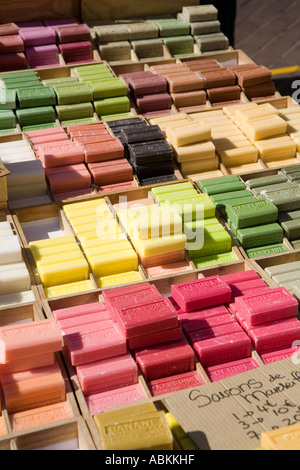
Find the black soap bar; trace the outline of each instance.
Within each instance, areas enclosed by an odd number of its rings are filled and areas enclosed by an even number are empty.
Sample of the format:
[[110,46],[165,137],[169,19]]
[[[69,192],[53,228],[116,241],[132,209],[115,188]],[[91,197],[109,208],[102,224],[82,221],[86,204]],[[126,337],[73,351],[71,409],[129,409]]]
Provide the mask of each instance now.
[[154,126],[148,126],[141,130],[137,130],[135,127],[131,129],[126,130],[122,129],[121,134],[124,141],[128,144],[139,143],[146,142],[159,141],[164,139],[164,134],[160,127],[156,125]]
[[142,165],[133,165],[133,167],[140,181],[141,180],[142,180],[156,176],[162,176],[168,174],[174,173],[174,169],[173,164],[174,163],[166,161],[168,162],[163,162],[153,163]]
[[157,177],[154,177],[142,180],[141,183],[142,186],[153,186],[159,184],[171,182],[176,181],[178,181],[178,178],[173,174],[168,174],[170,175],[165,175]]
[[131,119],[121,119],[110,121],[107,122],[110,128],[121,127],[139,124],[144,123],[146,124],[144,120],[141,118],[133,118]]
[[162,161],[160,160],[172,161],[174,154],[172,148],[167,141],[161,139],[161,141],[133,144],[129,144],[128,147],[131,161],[139,164],[150,163],[154,161]]

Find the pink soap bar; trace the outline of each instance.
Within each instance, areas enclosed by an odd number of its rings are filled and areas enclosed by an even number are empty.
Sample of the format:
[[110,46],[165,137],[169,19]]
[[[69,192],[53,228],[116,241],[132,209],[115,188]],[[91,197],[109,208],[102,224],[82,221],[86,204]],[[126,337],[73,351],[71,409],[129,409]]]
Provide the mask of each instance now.
[[65,336],[64,338],[66,351],[73,366],[77,366],[91,362],[102,360],[124,354],[126,354],[127,350],[126,340],[117,325],[112,322],[101,322],[104,323],[110,323],[104,328],[100,328],[94,331],[83,331]]
[[176,311],[168,299],[161,299],[125,308],[119,309],[116,313],[115,319],[124,335],[125,335],[127,339],[135,338],[147,334],[151,334],[160,331],[175,328],[178,326],[178,317]]
[[9,53],[15,53],[24,52],[24,44],[22,38],[18,35],[14,36],[0,36],[0,53],[4,54]]
[[56,35],[52,28],[44,27],[42,28],[38,28],[30,29],[32,28],[25,29],[21,28],[20,33],[26,47],[39,46],[51,44],[56,44]]
[[220,326],[236,324],[237,322],[229,312],[225,315],[221,315],[217,316],[209,317],[205,319],[187,321],[183,323],[183,327],[186,334],[197,331],[205,329],[213,329]]
[[223,306],[208,308],[209,309],[200,310],[188,313],[184,313],[180,314],[181,310],[178,314],[179,314],[179,321],[181,325],[185,326],[186,323],[190,323],[200,321],[204,321],[206,320],[214,317],[225,316],[229,313],[226,307],[222,305]]
[[5,364],[12,361],[34,356],[56,352],[62,350],[62,336],[59,328],[55,321],[56,320],[43,320],[35,322],[18,324],[5,326],[0,328],[0,363]]
[[135,351],[135,358],[141,370],[145,380],[150,381],[191,371],[195,369],[195,355],[193,350],[185,338],[175,342],[153,346],[143,349]]
[[241,374],[260,367],[258,363],[254,359],[250,358],[248,359],[244,359],[237,361],[219,365],[206,368],[206,372],[211,382],[216,382],[234,376]]
[[86,396],[86,402],[90,413],[93,416],[99,413],[101,413],[113,408],[116,408],[132,403],[145,400],[148,398],[146,393],[141,384],[136,384],[109,391],[91,395]]
[[[75,318],[78,316],[86,315],[96,313],[100,313],[104,316],[107,312],[106,308],[103,302],[96,302],[94,303],[86,304],[57,310],[53,311],[53,315],[56,320],[59,321],[71,318]],[[108,320],[110,318],[103,318]]]
[[116,288],[109,290],[107,290],[102,293],[105,305],[105,306],[111,313],[113,319],[120,308],[125,308],[134,306],[147,302],[145,301],[151,302],[156,300],[160,300],[162,297],[156,287],[147,282],[146,283],[138,284],[136,285]]
[[63,127],[56,127],[54,128],[48,128],[35,130],[31,131],[27,131],[26,134],[29,139],[37,137],[50,136],[55,135],[59,135],[63,134],[66,135],[66,133]]
[[125,355],[105,360],[79,366],[76,369],[77,376],[82,390],[84,394],[89,395],[123,387],[138,383],[138,370],[137,365],[130,354],[125,354]]
[[67,127],[67,130],[68,134],[71,134],[71,132],[80,131],[78,132],[83,132],[87,130],[91,130],[91,129],[95,131],[101,129],[106,129],[105,125],[101,123],[97,124],[93,124],[72,126]]
[[251,339],[244,333],[237,333],[226,336],[222,336],[220,337],[198,342],[193,345],[195,351],[203,367],[208,367],[229,362],[251,357]]
[[269,291],[270,289],[268,285],[261,279],[257,279],[259,280],[256,280],[241,282],[229,284],[232,290],[232,299],[236,298],[236,297],[248,295],[249,291],[251,294],[260,291],[267,290]]
[[46,168],[50,168],[58,166],[62,166],[83,163],[85,158],[83,148],[78,144],[74,142],[69,143],[61,145],[54,145],[51,147],[43,146],[39,147],[38,153],[44,167]]
[[59,39],[60,43],[69,43],[83,41],[88,41],[91,39],[91,35],[89,27],[85,24],[78,24],[76,25],[72,24],[74,25],[64,26],[60,26],[56,27],[56,32]]
[[230,303],[232,297],[231,288],[222,280],[220,276],[215,276],[206,278],[180,284],[172,285],[171,290],[172,296],[184,312],[190,312],[198,309],[202,309],[227,303]]
[[45,136],[41,136],[29,138],[32,144],[35,149],[38,149],[39,146],[47,143],[60,142],[68,142],[69,140],[67,134],[62,133],[56,134]]
[[98,187],[98,191],[99,193],[114,192],[118,192],[130,189],[137,188],[138,186],[137,182],[135,181],[130,181],[128,182],[115,184],[109,185],[100,186]]
[[102,312],[100,313],[99,312],[95,313],[87,314],[62,320],[57,321],[58,324],[63,334],[70,334],[70,330],[76,331],[81,331],[81,327],[84,325],[91,325],[95,323],[99,323],[101,321],[106,321],[111,319],[104,319],[102,316]]
[[265,365],[280,361],[291,357],[295,354],[298,358],[299,350],[300,349],[294,348],[287,348],[289,349],[284,349],[267,353],[261,355],[262,360]]
[[53,365],[55,360],[54,352],[47,354],[43,354],[38,356],[34,356],[27,358],[12,361],[5,364],[0,364],[0,376],[6,374],[10,374],[27,370],[31,370],[43,367],[47,367]]
[[255,280],[260,278],[259,274],[254,270],[250,270],[242,272],[236,273],[221,276],[221,279],[228,284],[250,281]]
[[243,331],[240,325],[235,321],[234,322],[212,328],[208,328],[201,330],[191,331],[186,333],[192,345],[201,341],[205,341],[214,338],[216,338],[233,334],[242,333]]
[[66,345],[66,336],[71,336],[78,333],[81,334],[87,334],[92,333],[97,330],[105,330],[111,328],[112,324],[111,319],[107,320],[98,319],[98,321],[95,321],[91,323],[85,323],[83,322],[80,326],[76,325],[74,327],[70,326],[69,327],[66,331],[64,338],[64,342]]
[[182,327],[176,327],[176,328],[165,330],[150,334],[148,334],[134,338],[128,339],[128,345],[129,349],[133,350],[143,348],[154,345],[180,340],[182,337]]
[[203,378],[198,371],[193,371],[186,373],[155,380],[147,382],[147,385],[152,396],[154,397],[172,393],[187,389],[201,386],[207,384]]
[[6,23],[8,24],[4,24],[0,25],[0,36],[17,35],[18,35],[19,31],[19,27],[14,23]]
[[84,146],[85,156],[85,161],[88,163],[100,162],[105,161],[122,159],[124,156],[124,148],[122,144],[118,138],[111,138],[105,141],[94,143],[87,144]]
[[252,340],[255,348],[258,353],[261,354],[284,349],[292,347],[294,342],[300,340],[300,321],[294,317],[289,319],[275,322],[254,327],[249,331],[249,336]]
[[101,134],[103,135],[85,136],[78,136],[73,138],[74,141],[80,143],[85,146],[85,145],[92,144],[99,144],[105,142],[110,142],[114,140],[114,139],[111,135],[107,134]]
[[252,326],[292,317],[296,317],[298,314],[298,301],[285,288],[276,288],[266,292],[262,292],[256,295],[247,295],[243,297],[237,297],[235,301],[236,311],[248,324]]
[[61,171],[53,173],[46,169],[45,173],[50,187],[51,192],[57,194],[67,191],[82,189],[91,187],[92,183],[91,176],[87,168],[79,164],[72,167],[68,166],[64,167],[58,167]]

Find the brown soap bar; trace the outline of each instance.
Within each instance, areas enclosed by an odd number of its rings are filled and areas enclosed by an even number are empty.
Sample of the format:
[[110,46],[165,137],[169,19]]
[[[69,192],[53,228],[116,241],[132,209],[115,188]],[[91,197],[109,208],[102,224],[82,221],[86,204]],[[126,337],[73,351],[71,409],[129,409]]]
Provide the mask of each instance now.
[[175,93],[171,94],[172,99],[174,104],[177,108],[181,108],[197,106],[204,105],[206,104],[206,100],[207,98],[206,93],[203,89],[198,91],[194,91],[182,93]]
[[163,110],[167,109],[171,109],[172,103],[171,96],[167,93],[160,93],[158,94],[148,95],[137,97],[136,104],[140,113],[150,113],[148,112]]
[[19,27],[14,23],[6,23],[8,24],[4,24],[0,25],[0,36],[5,36],[18,35],[19,31]]
[[189,91],[201,90],[203,89],[204,81],[197,73],[187,73],[183,74],[179,74],[171,77],[167,77],[168,82],[169,84],[169,88],[171,93],[177,93]]
[[226,68],[234,72],[247,71],[247,70],[256,69],[257,67],[257,65],[253,63],[249,64],[242,64],[231,66],[229,66]]
[[135,96],[149,95],[149,94],[165,92],[167,91],[167,82],[164,78],[157,74],[153,74],[152,76],[140,78],[129,78],[128,83],[130,92]]
[[235,73],[227,69],[220,69],[220,70],[208,72],[200,72],[199,74],[202,79],[203,77],[204,83],[204,88],[208,89],[221,87],[232,86],[236,84],[236,78]]
[[244,70],[236,72],[238,83],[243,88],[261,84],[269,82],[272,80],[272,73],[267,67],[263,66],[257,66],[257,68],[251,68],[247,70]]
[[273,95],[276,91],[276,88],[274,82],[270,81],[271,82],[261,84],[247,87],[243,87],[242,89],[245,94],[249,99],[261,97],[265,97]]
[[1,54],[14,53],[20,53],[24,52],[25,49],[23,40],[20,35],[11,36],[13,35],[9,36],[0,36],[0,52]]
[[207,92],[208,100],[212,103],[224,102],[231,101],[235,101],[240,100],[241,90],[239,86],[235,85],[236,86],[232,86],[215,88],[207,90]]

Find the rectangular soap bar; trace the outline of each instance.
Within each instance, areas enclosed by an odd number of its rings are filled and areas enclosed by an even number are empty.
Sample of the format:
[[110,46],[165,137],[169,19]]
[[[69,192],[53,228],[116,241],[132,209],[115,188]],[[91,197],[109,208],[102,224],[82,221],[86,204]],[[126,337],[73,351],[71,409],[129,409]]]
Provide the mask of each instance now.
[[232,296],[230,287],[218,275],[210,278],[202,279],[181,284],[173,285],[171,289],[172,296],[177,303],[184,312],[188,312],[202,308],[211,307],[230,302]]
[[227,210],[227,214],[230,221],[234,224],[236,228],[246,228],[258,225],[272,223],[277,221],[278,215],[278,210],[276,206],[269,201],[264,199],[256,200],[252,202],[247,202],[238,204],[228,205]]
[[300,339],[300,323],[298,319],[294,318],[289,318],[289,319],[278,321],[267,325],[263,324],[256,327],[252,327],[249,331],[249,335],[257,352],[261,354],[277,351],[291,347],[292,344]]
[[216,382],[234,376],[259,368],[259,364],[257,363],[255,359],[249,358],[248,359],[244,359],[237,361],[227,363],[216,366],[209,367],[205,370],[211,382]]
[[198,371],[193,371],[185,373],[160,379],[149,381],[147,384],[148,387],[152,396],[155,397],[172,393],[191,388],[199,387],[206,384],[205,380],[202,377]]
[[103,296],[106,308],[111,312],[113,318],[118,310],[122,308],[128,308],[137,305],[146,301],[150,302],[161,299],[161,295],[155,287],[148,282],[144,283],[133,286],[129,286],[116,288],[112,290],[104,291]]
[[128,346],[130,350],[134,350],[151,346],[164,343],[172,342],[178,340],[182,339],[182,328],[178,326],[179,327],[164,330],[149,334],[142,335],[128,340]]
[[87,304],[56,310],[52,312],[55,319],[58,321],[78,317],[76,316],[89,315],[95,313],[103,314],[107,312],[104,303],[100,302],[93,303]]

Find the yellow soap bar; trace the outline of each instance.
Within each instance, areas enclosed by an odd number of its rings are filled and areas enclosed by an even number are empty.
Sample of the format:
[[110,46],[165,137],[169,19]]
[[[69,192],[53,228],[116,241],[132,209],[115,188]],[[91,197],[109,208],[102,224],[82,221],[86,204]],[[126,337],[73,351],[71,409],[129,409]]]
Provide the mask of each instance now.
[[123,233],[121,228],[118,226],[119,227],[113,226],[115,227],[112,227],[106,231],[102,230],[98,230],[95,228],[92,230],[87,230],[86,232],[78,233],[77,234],[80,243],[84,243],[85,241],[92,240],[99,240],[103,239],[112,240],[118,240],[121,234]]
[[179,119],[188,119],[187,114],[185,113],[177,113],[175,114],[164,116],[153,118],[150,119],[150,123],[153,125],[159,125],[162,123],[169,122],[173,122],[178,120]]
[[97,224],[102,224],[108,222],[106,221],[114,220],[114,216],[110,212],[106,217],[102,217],[97,215],[82,217],[70,219],[70,223],[75,232],[76,232],[77,228],[84,226],[90,225],[94,223]]
[[272,450],[282,450],[291,451],[300,450],[300,424],[295,424],[290,426],[280,429],[268,432],[263,432],[261,435],[261,443],[262,447],[266,447]]
[[63,255],[69,252],[75,251],[75,250],[79,248],[77,243],[75,242],[64,245],[46,248],[36,248],[32,246],[30,249],[32,254],[35,261],[38,261],[45,257],[55,255]]
[[178,233],[182,233],[182,219],[179,214],[173,211],[161,209],[157,212],[149,212],[148,214],[144,214],[138,217],[131,221],[127,229],[129,236],[133,238],[137,237],[145,240],[150,238],[154,238],[177,234]]
[[102,221],[100,222],[94,221],[84,225],[80,225],[76,227],[76,229],[75,233],[79,235],[88,231],[94,231],[100,234],[101,233],[109,233],[112,231],[116,231],[119,227],[119,226],[118,222],[114,219],[113,220],[109,219],[106,221]]
[[251,123],[244,122],[241,126],[241,128],[246,135],[248,137],[252,140],[256,141],[283,134],[285,134],[287,130],[287,122],[280,117],[276,115],[270,117],[266,117],[260,120],[254,121],[249,122]]
[[166,131],[167,138],[171,144],[179,147],[192,144],[211,139],[211,128],[206,125],[202,122],[195,123],[186,124],[182,126],[169,128]]
[[237,128],[233,129],[229,131],[217,130],[215,131],[213,127],[212,129],[212,137],[213,141],[214,139],[222,137],[223,138],[229,136],[231,137],[236,136],[240,136],[242,131]]
[[132,242],[136,250],[142,258],[147,258],[165,254],[168,253],[180,251],[186,249],[187,241],[185,234],[180,234],[165,237],[155,238],[144,240],[137,238],[132,239]]
[[241,104],[226,106],[223,109],[224,113],[231,118],[231,119],[235,117],[236,111],[245,111],[253,109],[258,107],[258,104],[256,103],[249,103],[245,104]]
[[125,251],[119,252],[112,252],[97,256],[93,257],[89,261],[91,268],[95,277],[98,278],[125,272],[134,271],[138,271],[138,257],[134,250],[130,249]]
[[296,142],[292,139],[287,140],[283,141],[272,139],[272,142],[262,141],[254,143],[258,150],[260,157],[263,161],[267,161],[288,159],[296,157],[297,147]]
[[289,108],[281,109],[280,110],[280,115],[283,116],[291,116],[295,114],[300,114],[300,109],[299,105],[296,105]]
[[81,260],[85,258],[84,257],[78,246],[77,249],[69,252],[66,252],[62,255],[60,260],[59,261],[57,254],[45,256],[43,258],[36,262],[37,268],[39,269],[43,266],[47,266],[52,264],[56,264],[56,265],[61,262],[65,262]]
[[218,154],[221,160],[224,165],[230,168],[231,167],[250,163],[254,163],[258,161],[258,152],[256,148],[252,146],[247,147],[237,148],[234,149],[221,151]]
[[80,260],[64,262],[59,262],[59,261],[55,264],[40,266],[38,270],[39,275],[42,283],[44,287],[50,287],[59,285],[63,283],[69,283],[81,281],[89,279],[89,267],[87,262],[84,258]]
[[82,248],[85,250],[91,248],[89,249],[96,248],[101,249],[105,249],[105,245],[109,244],[120,243],[118,242],[127,240],[127,236],[123,233],[120,233],[116,239],[117,240],[112,240],[108,238],[102,238],[104,239],[98,238],[84,240],[81,242]]
[[216,149],[212,142],[202,142],[204,143],[199,143],[191,145],[181,147],[173,146],[175,157],[178,162],[187,162],[200,160],[205,159],[214,158]]
[[64,236],[66,237],[51,238],[42,240],[34,241],[29,243],[29,248],[32,249],[32,248],[38,250],[40,249],[54,247],[63,245],[67,245],[71,243],[76,243],[76,240],[74,236]]
[[184,176],[186,176],[205,171],[210,171],[217,170],[219,167],[219,160],[217,156],[215,156],[215,157],[194,162],[184,162],[180,164],[181,171]]
[[240,148],[249,147],[249,141],[246,139],[235,141],[232,139],[228,138],[227,143],[225,138],[223,141],[223,142],[220,143],[221,139],[220,140],[216,146],[217,152],[219,153],[220,151],[233,149],[234,148]]
[[133,272],[128,272],[120,274],[109,276],[102,277],[96,280],[99,287],[100,288],[106,288],[116,286],[125,285],[144,280],[144,279],[143,275],[139,272],[131,271]]
[[46,297],[49,298],[54,298],[63,296],[67,296],[83,292],[87,292],[96,289],[91,280],[86,280],[68,284],[64,284],[52,287],[46,288],[44,289]]
[[102,246],[102,248],[97,247],[91,248],[87,248],[84,250],[86,255],[89,259],[91,259],[96,256],[100,256],[103,254],[114,252],[126,251],[132,249],[132,246],[128,240],[120,241],[116,241]]
[[80,211],[85,209],[86,210],[90,208],[99,207],[101,206],[105,208],[108,208],[107,202],[103,199],[90,199],[92,200],[75,203],[65,205],[64,204],[63,209],[67,216],[68,215],[74,214],[74,212]]
[[250,122],[253,120],[257,120],[267,116],[271,116],[278,115],[279,111],[273,106],[268,103],[263,105],[259,105],[256,109],[245,110],[243,111],[237,110],[235,114],[235,118],[237,122],[241,123],[246,122]]

